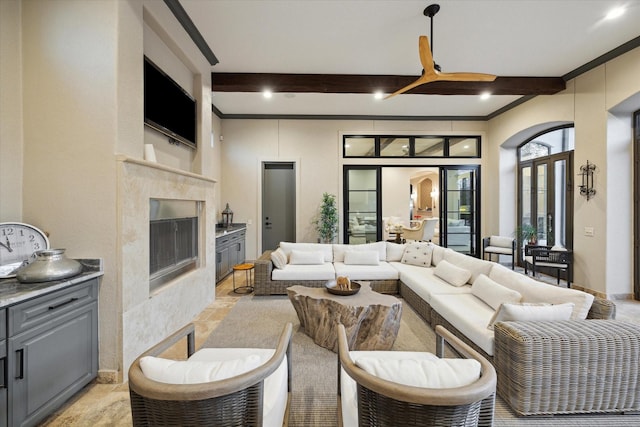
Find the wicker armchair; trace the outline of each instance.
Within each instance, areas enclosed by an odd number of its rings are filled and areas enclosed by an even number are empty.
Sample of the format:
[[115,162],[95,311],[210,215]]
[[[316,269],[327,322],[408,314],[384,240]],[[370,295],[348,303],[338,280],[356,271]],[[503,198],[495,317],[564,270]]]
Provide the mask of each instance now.
[[171,384],[154,381],[145,376],[140,365],[140,359],[144,356],[157,356],[186,336],[188,357],[205,351],[226,350],[239,350],[240,355],[250,350],[266,351],[262,349],[204,349],[194,353],[194,324],[189,324],[143,354],[134,361],[128,373],[133,426],[237,426],[242,425],[263,426],[263,402],[267,395],[264,384],[284,362],[287,370],[286,386],[286,406],[282,420],[276,420],[278,425],[287,425],[287,419],[291,387],[291,346],[292,324],[288,323],[284,328],[279,338],[275,352],[265,363],[243,374],[230,378],[206,383],[188,384]]
[[[488,361],[441,326],[435,328],[438,339],[438,356],[442,357],[444,346],[442,340],[446,341],[456,352],[466,358],[473,358],[481,363],[481,376],[477,381],[469,385],[455,388],[423,388],[404,385],[384,380],[366,372],[355,364],[351,358],[353,352],[349,352],[344,326],[339,324],[338,397],[338,417],[341,425],[351,424],[343,416],[343,407],[354,401],[354,396],[342,396],[342,384],[345,374],[358,385],[356,398],[359,426],[491,426],[493,422],[496,386],[496,371]],[[386,353],[391,356],[400,352],[365,352],[368,353]]]
[[571,287],[572,272],[573,252],[567,249],[557,250],[551,246],[535,245],[525,245],[525,257],[524,261],[525,269],[525,274],[528,274],[528,268],[531,267],[533,277],[539,268],[552,268],[557,270],[557,284],[560,285],[560,272],[563,270],[567,272],[567,287]]

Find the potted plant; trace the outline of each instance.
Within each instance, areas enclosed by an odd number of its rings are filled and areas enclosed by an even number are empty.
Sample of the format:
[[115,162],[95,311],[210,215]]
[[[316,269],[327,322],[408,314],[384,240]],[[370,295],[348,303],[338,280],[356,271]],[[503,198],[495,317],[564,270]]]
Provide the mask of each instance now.
[[321,203],[318,217],[315,223],[317,232],[319,233],[320,239],[323,243],[331,243],[337,234],[338,226],[338,210],[336,204],[336,196],[325,192],[323,194],[322,203]]
[[537,242],[537,228],[527,222],[517,229],[516,233],[519,238],[521,242],[526,241],[530,245],[535,245]]

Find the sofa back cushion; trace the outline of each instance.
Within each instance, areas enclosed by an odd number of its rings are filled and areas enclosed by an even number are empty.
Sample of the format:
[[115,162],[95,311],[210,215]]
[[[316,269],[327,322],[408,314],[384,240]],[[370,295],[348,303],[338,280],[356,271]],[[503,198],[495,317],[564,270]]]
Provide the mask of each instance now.
[[523,296],[517,291],[506,287],[499,284],[483,274],[478,276],[478,277],[471,287],[471,293],[496,310],[504,303],[519,303]]
[[285,267],[287,265],[288,261],[288,257],[284,251],[280,248],[279,248],[274,251],[271,252],[270,257],[275,267],[281,269]]
[[444,260],[448,261],[448,262],[471,272],[471,275],[468,282],[472,285],[479,275],[483,274],[488,276],[493,264],[492,262],[483,260],[460,253],[448,248],[444,251]]
[[351,251],[375,251],[378,253],[378,257],[379,261],[386,261],[387,254],[386,251],[386,242],[382,241],[373,243],[352,245],[346,244],[332,244],[332,259],[329,261],[338,262],[344,262],[344,257],[346,252]]
[[292,265],[319,265],[324,264],[324,254],[320,251],[306,251],[293,249],[290,254],[289,263]]
[[594,299],[593,295],[573,289],[561,288],[554,285],[548,284],[538,281],[498,264],[494,264],[489,275],[491,279],[502,285],[520,292],[522,296],[522,302],[533,303],[547,303],[552,304],[573,303],[574,305],[571,320],[582,320],[586,318]]
[[407,244],[401,244],[390,242],[386,242],[386,261],[391,262],[400,262],[404,253],[405,247],[406,249]]
[[347,251],[344,255],[344,264],[349,265],[379,265],[379,256],[378,252],[374,251]]
[[446,250],[447,249],[435,244],[433,245],[432,260],[432,264],[433,266],[437,266],[439,262],[443,260]]
[[442,279],[448,283],[454,286],[458,287],[462,286],[466,284],[471,274],[468,270],[458,267],[446,261],[447,260],[442,260],[434,269],[433,274],[438,277]]
[[280,242],[279,246],[285,253],[289,258],[293,249],[300,251],[312,251],[310,252],[321,251],[324,257],[324,262],[333,262],[333,257],[332,244],[308,243],[300,243],[284,242]]

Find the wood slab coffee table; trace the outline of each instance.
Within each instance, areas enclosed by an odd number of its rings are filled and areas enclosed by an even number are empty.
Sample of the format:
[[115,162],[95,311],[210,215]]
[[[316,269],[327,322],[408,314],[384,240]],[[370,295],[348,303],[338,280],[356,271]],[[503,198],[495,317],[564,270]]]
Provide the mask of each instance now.
[[316,344],[333,351],[337,353],[337,324],[342,323],[345,327],[350,350],[390,350],[396,339],[400,325],[402,310],[402,304],[400,300],[390,295],[384,295],[376,292],[371,289],[369,282],[358,282],[362,285],[360,290],[356,295],[344,296],[330,294],[326,288],[311,288],[299,285],[292,286],[287,289],[288,296],[307,335],[311,337]]

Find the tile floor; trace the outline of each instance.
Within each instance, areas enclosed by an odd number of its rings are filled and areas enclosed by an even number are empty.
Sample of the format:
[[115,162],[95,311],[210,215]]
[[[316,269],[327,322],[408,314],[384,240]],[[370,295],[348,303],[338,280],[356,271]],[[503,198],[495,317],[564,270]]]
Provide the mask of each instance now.
[[[50,416],[42,425],[50,427],[67,426],[128,426],[132,425],[127,384],[102,384],[92,383],[79,393],[58,411]],[[197,349],[224,318],[242,295],[233,293],[232,278],[230,275],[216,287],[216,300],[194,319],[196,330],[196,347]],[[636,301],[616,301],[618,319],[640,323],[640,302]],[[181,342],[177,344],[176,348],[169,349],[163,356],[180,358],[184,353],[185,344]],[[239,281],[238,286],[243,283]]]

